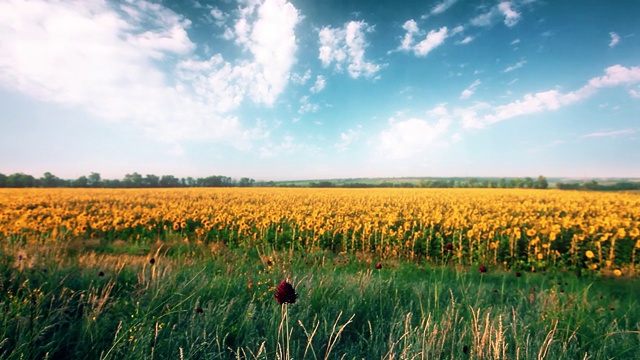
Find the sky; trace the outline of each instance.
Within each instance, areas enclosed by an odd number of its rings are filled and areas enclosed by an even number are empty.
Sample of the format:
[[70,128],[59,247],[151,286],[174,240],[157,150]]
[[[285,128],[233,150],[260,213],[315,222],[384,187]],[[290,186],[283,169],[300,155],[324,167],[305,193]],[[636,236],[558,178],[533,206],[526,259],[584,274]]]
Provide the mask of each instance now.
[[260,180],[289,180],[379,177],[538,177],[640,177],[640,1],[504,0],[369,1],[317,0],[186,0],[182,1],[0,0],[0,174],[21,172],[39,177],[46,171],[67,180],[95,172],[110,180],[132,173],[199,177],[219,175]]

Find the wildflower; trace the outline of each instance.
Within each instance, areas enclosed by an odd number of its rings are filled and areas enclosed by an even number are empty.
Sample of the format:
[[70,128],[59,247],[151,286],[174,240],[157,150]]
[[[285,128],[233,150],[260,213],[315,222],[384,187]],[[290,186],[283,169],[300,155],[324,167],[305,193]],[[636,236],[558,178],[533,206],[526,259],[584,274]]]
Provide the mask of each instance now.
[[378,270],[382,268],[382,266],[381,262],[378,262],[375,267],[377,268],[375,269],[379,269]]
[[448,251],[453,251],[453,247],[452,242],[451,244],[450,242],[445,245],[445,250]]
[[613,274],[616,276],[621,276],[622,274],[621,270],[619,269],[615,269],[614,271],[613,269]]
[[149,261],[151,265],[154,265],[155,263],[155,258],[151,258]]
[[23,255],[21,254],[18,255],[18,260],[21,261],[23,260]]
[[479,268],[479,272],[482,273],[486,273],[487,271],[487,269],[485,265],[481,265]]
[[196,312],[196,313],[201,314],[203,313],[203,309],[201,307],[197,307]]
[[103,271],[99,271],[98,274],[99,277],[103,277],[105,274]]
[[517,277],[521,277],[521,273],[520,272],[516,272],[515,275]]
[[298,295],[295,291],[292,285],[285,280],[283,280],[277,287],[274,296],[280,305],[287,303],[291,303],[291,304],[295,303]]
[[593,252],[594,251],[588,250],[585,252],[585,256],[589,259],[591,259],[595,256]]

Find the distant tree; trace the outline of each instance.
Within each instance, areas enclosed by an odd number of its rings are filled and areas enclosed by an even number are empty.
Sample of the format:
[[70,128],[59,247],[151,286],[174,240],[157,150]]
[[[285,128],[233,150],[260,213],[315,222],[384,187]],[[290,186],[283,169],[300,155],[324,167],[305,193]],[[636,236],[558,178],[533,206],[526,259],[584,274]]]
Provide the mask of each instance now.
[[506,188],[507,186],[507,180],[504,178],[500,178],[498,182],[498,185],[496,185],[500,188]]
[[525,188],[533,188],[534,186],[534,181],[531,177],[527,177],[524,179],[523,186]]
[[160,179],[158,176],[151,174],[147,174],[144,179],[143,182],[143,184],[147,187],[156,187],[160,186]]
[[8,186],[6,185],[7,181],[7,176],[3,174],[0,173],[0,187],[4,187]]
[[547,189],[548,187],[548,182],[546,178],[544,176],[540,175],[537,179],[534,185],[535,188],[540,189]]
[[137,188],[142,187],[142,181],[143,179],[141,175],[136,172],[132,173],[134,174],[126,174],[122,182],[125,188],[126,187],[133,187]]
[[30,187],[34,187],[36,184],[36,180],[33,176],[22,173],[16,173],[9,175],[6,181],[6,186],[9,187],[19,188]]
[[241,187],[252,187],[255,182],[255,180],[250,178],[244,177],[242,178],[241,178],[238,185]]
[[64,186],[66,185],[66,181],[57,177],[49,172],[44,172],[43,177],[39,179],[40,186],[50,188]]
[[597,181],[593,180],[589,180],[591,181],[586,182],[581,185],[582,188],[589,190],[598,190],[599,188]]
[[165,187],[178,187],[182,184],[180,184],[180,180],[172,175],[163,175],[160,179],[160,186]]
[[101,187],[102,185],[101,176],[99,173],[93,172],[88,176],[88,186],[93,187]]
[[89,181],[87,177],[85,176],[81,176],[72,182],[71,185],[74,187],[79,187],[81,188],[88,187]]

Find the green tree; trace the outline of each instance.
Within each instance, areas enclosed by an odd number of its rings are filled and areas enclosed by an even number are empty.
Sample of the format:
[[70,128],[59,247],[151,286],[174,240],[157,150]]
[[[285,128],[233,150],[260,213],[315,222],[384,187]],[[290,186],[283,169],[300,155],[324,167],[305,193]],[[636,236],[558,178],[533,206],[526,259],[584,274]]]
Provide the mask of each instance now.
[[135,187],[137,188],[142,187],[142,181],[143,179],[141,175],[136,172],[132,173],[134,174],[126,174],[122,183],[125,187]]
[[41,186],[50,188],[55,187],[63,186],[65,182],[65,181],[52,174],[49,172],[45,172],[42,178],[40,178],[40,184]]
[[102,185],[101,176],[99,173],[93,172],[89,175],[88,180],[88,185],[92,187],[101,187]]
[[537,179],[534,185],[535,188],[540,189],[547,189],[548,187],[548,182],[546,178],[544,176],[540,175]]
[[252,187],[255,182],[255,180],[250,178],[244,177],[242,179],[241,177],[239,184],[237,184],[241,187]]
[[72,182],[72,186],[75,187],[82,187],[80,188],[88,187],[89,181],[87,177],[85,176],[81,176]]

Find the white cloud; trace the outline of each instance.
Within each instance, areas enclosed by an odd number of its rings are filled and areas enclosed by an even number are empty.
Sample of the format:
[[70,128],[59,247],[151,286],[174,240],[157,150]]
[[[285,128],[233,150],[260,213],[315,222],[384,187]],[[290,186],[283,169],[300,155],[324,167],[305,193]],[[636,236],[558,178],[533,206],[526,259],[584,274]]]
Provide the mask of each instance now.
[[513,71],[522,67],[527,63],[525,62],[527,61],[523,60],[515,64],[504,69],[503,72],[506,73]]
[[493,23],[493,19],[498,15],[498,12],[496,6],[488,11],[473,18],[470,22],[472,25],[480,27],[488,26],[492,24]]
[[521,18],[521,14],[513,8],[513,2],[509,1],[503,1],[492,7],[487,11],[475,17],[470,21],[473,26],[483,27],[492,25],[502,17],[504,24],[508,27],[512,27],[516,25]]
[[604,137],[614,137],[620,135],[622,135],[633,134],[637,132],[637,130],[631,129],[626,129],[622,130],[613,131],[605,132],[597,132],[588,134],[581,136],[581,138],[585,138]]
[[216,7],[213,7],[210,11],[210,13],[214,19],[216,21],[214,21],[217,26],[223,26],[228,18],[230,16]]
[[[457,110],[456,115],[460,116],[463,126],[467,128],[481,128],[487,125],[524,115],[556,110],[563,106],[569,105],[589,97],[602,88],[640,83],[640,67],[627,68],[620,65],[615,65],[605,69],[605,76],[593,78],[584,86],[574,92],[562,93],[556,90],[552,90],[531,94],[527,94],[521,99],[508,104],[494,107],[485,104],[479,107],[475,105],[471,108]],[[477,115],[480,111],[485,112],[484,116]]]
[[361,135],[361,129],[359,128],[358,130],[348,129],[347,132],[342,132],[340,135],[340,141],[334,145],[337,150],[341,152],[345,151],[349,149],[350,145],[359,139]]
[[474,94],[476,89],[481,83],[481,81],[479,80],[475,80],[472,84],[461,93],[460,98],[460,99],[464,100],[469,98],[470,97]]
[[441,14],[451,7],[451,6],[457,2],[457,0],[443,0],[443,1],[437,4],[432,8],[431,13],[433,15]]
[[318,75],[314,84],[315,85],[311,87],[310,90],[313,93],[317,93],[321,91],[325,88],[326,84],[326,81],[323,75]]
[[518,37],[517,39],[515,39],[509,44],[514,45],[519,44],[521,41]]
[[440,146],[446,145],[446,141],[443,139],[449,128],[451,121],[449,114],[444,105],[440,105],[427,113],[431,120],[413,117],[402,121],[398,121],[394,118],[390,118],[388,123],[389,127],[380,134],[379,139],[379,151],[386,157],[392,159],[399,159],[408,158],[420,154],[425,154],[430,148]]
[[461,45],[467,44],[473,41],[474,39],[473,37],[469,36],[466,37],[457,44],[463,44]]
[[302,114],[312,112],[316,112],[318,111],[320,107],[318,104],[310,102],[309,97],[309,96],[304,95],[300,100],[300,107],[298,111],[298,113]]
[[249,56],[230,64],[219,53],[204,61],[194,58],[195,45],[189,38],[187,31],[190,21],[163,6],[145,1],[118,3],[75,1],[34,0],[29,2],[17,1],[0,1],[0,86],[49,102],[79,107],[97,117],[114,121],[127,121],[142,127],[148,135],[160,140],[173,141],[190,138],[229,139],[243,131],[239,119],[228,112],[237,108],[247,96],[259,104],[272,105],[287,84],[296,49],[294,27],[301,20],[297,10],[284,0],[257,1],[239,10],[239,18],[231,35]]
[[619,43],[620,39],[620,36],[614,32],[610,32],[609,34],[611,38],[610,42],[608,46],[610,47],[614,47],[615,46]]
[[498,4],[498,8],[504,16],[504,22],[506,26],[511,27],[517,24],[520,19],[520,15],[517,11],[513,10],[512,5],[510,1],[504,1]]
[[404,36],[400,46],[398,49],[401,50],[411,50],[413,44],[414,38],[413,40],[414,35],[419,34],[419,29],[416,22],[412,18],[404,23],[402,27],[406,32],[405,36]]
[[291,75],[291,81],[296,84],[300,85],[304,85],[310,78],[311,80],[311,70],[306,70],[304,74],[295,73]]
[[434,49],[442,44],[448,36],[454,33],[458,33],[464,30],[464,27],[460,26],[456,27],[452,32],[448,32],[447,26],[442,27],[438,30],[431,30],[421,42],[415,44],[414,40],[417,35],[424,35],[418,27],[416,23],[412,18],[404,23],[402,27],[406,32],[399,46],[396,51],[412,51],[416,56],[423,57],[425,56]]
[[629,93],[631,97],[640,99],[640,91],[633,89],[629,89]]
[[350,21],[341,28],[334,28],[327,26],[322,28],[319,33],[319,39],[320,45],[318,58],[321,60],[323,66],[327,67],[334,63],[336,70],[343,71],[343,66],[346,66],[348,74],[354,79],[361,76],[370,77],[376,74],[383,66],[370,61],[365,60],[365,49],[369,45],[365,38],[365,34],[373,31],[373,27],[362,21]]
[[418,56],[425,56],[431,51],[443,43],[447,36],[447,27],[445,26],[439,29],[438,31],[432,30],[427,34],[426,38],[413,47],[414,53]]

